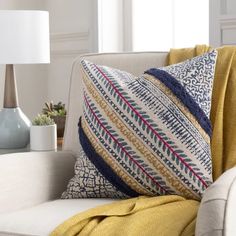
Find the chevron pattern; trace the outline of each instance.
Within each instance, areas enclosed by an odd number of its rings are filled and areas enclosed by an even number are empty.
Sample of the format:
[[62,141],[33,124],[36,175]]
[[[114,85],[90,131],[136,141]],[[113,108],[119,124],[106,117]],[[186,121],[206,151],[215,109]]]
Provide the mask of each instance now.
[[[200,107],[209,108],[198,104],[198,100],[187,92],[190,88],[188,82],[188,90],[173,74],[173,68],[171,74],[163,69],[157,69],[153,68],[147,71],[141,77],[136,77],[126,72],[92,63],[87,61],[81,61],[84,86],[84,96],[83,115],[79,125],[80,142],[87,162],[91,162],[94,167],[118,192],[123,193],[125,197],[130,196],[147,195],[151,196],[175,194],[194,199],[200,199],[206,189],[212,182],[212,168],[210,152],[210,144],[211,126],[208,116],[208,110],[204,110]],[[213,51],[200,57],[198,63],[194,60],[195,64],[204,63],[211,69],[208,73],[211,77],[211,85],[214,75],[214,64],[216,60],[216,52]],[[100,187],[100,193],[105,192],[106,187]],[[207,101],[211,95],[207,94]],[[212,62],[212,68],[208,64]],[[85,185],[82,191],[86,191]],[[188,71],[190,62],[188,61]],[[197,71],[194,66],[193,71]],[[91,177],[96,179],[96,175]]]

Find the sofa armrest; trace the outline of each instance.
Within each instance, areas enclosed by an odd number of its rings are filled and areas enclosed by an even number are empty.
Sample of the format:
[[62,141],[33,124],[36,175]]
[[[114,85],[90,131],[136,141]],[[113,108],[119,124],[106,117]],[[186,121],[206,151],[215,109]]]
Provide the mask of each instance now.
[[43,202],[54,199],[59,198],[61,193],[65,190],[68,180],[74,175],[74,169],[75,157],[69,152],[29,152],[25,153],[19,153],[0,155],[0,213],[12,211],[42,203]]
[[231,236],[236,235],[235,218],[236,220],[236,166],[226,172],[217,179],[206,191],[201,202],[200,207],[198,213],[196,227],[196,236]]

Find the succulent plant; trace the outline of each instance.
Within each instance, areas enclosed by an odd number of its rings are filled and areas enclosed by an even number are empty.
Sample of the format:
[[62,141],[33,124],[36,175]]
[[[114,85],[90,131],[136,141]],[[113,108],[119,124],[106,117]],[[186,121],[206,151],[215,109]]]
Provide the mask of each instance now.
[[50,103],[48,102],[45,103],[45,109],[44,107],[42,113],[51,117],[56,116],[65,116],[66,114],[65,104],[62,104],[62,102],[56,103],[58,104],[53,104],[52,100]]
[[53,119],[52,119],[48,116],[44,114],[39,114],[33,119],[32,124],[32,125],[37,126],[43,126],[54,125],[55,123]]

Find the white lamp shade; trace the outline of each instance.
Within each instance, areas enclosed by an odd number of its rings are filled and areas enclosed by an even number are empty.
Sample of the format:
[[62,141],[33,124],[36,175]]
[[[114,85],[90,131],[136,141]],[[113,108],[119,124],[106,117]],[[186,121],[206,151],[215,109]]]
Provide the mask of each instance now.
[[49,13],[45,11],[36,11],[14,10],[0,10],[0,64],[26,64],[49,63],[50,61],[49,31]]

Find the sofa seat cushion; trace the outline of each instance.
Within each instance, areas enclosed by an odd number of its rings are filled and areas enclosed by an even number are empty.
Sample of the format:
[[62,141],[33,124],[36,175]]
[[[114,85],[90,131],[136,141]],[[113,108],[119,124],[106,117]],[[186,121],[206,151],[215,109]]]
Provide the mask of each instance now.
[[9,235],[33,235],[42,236],[48,235],[60,224],[72,216],[78,213],[94,207],[115,201],[111,199],[76,199],[72,200],[56,200],[48,202],[29,208],[18,211],[5,214],[0,214],[0,236]]

